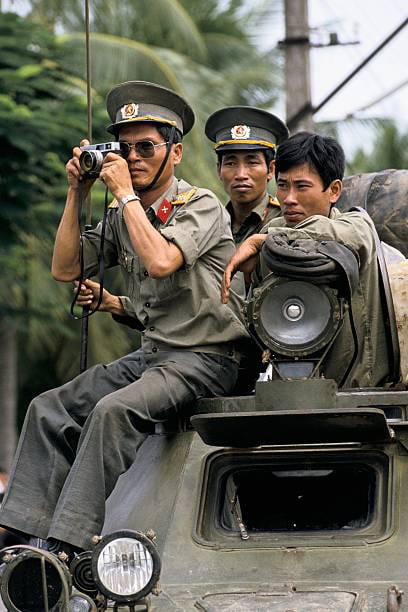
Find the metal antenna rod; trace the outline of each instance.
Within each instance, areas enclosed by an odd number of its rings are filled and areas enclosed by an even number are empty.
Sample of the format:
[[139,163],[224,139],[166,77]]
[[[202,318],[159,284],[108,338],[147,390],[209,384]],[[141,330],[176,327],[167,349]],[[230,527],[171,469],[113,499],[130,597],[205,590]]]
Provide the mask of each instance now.
[[[91,61],[90,38],[90,21],[89,0],[85,0],[85,14],[86,36],[86,67],[87,89],[87,116],[88,138],[89,141],[92,142],[92,107],[91,84]],[[87,223],[91,223],[91,219],[87,219]]]
[[[91,63],[90,40],[90,21],[89,0],[85,0],[85,22],[86,44],[86,70],[87,92],[87,134],[89,142],[92,143],[92,107],[91,84]],[[81,319],[80,344],[80,373],[84,372],[87,368],[88,343],[89,325],[89,317],[86,316]],[[89,192],[86,201],[86,213],[85,230],[90,229],[92,220],[92,212],[91,193]],[[89,305],[82,308],[85,315],[89,309]]]

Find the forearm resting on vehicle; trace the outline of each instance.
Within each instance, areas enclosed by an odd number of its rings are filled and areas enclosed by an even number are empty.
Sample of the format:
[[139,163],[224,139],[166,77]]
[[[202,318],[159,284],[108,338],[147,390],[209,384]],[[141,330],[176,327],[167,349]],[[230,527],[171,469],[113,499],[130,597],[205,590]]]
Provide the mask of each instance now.
[[255,268],[258,258],[259,253],[267,236],[266,234],[254,234],[241,244],[232,257],[225,270],[222,283],[221,294],[221,301],[226,304],[228,302],[231,284],[231,281],[236,271],[243,271],[246,281],[249,282],[252,273]]

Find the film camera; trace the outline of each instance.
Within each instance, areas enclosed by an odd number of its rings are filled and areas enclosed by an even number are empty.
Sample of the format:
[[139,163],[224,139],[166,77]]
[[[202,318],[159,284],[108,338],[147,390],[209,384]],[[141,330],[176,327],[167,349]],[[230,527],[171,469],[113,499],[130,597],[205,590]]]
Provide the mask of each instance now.
[[108,153],[113,152],[118,155],[122,154],[121,144],[118,142],[109,142],[105,143],[95,144],[81,147],[82,152],[79,159],[81,169],[85,171],[87,177],[92,178],[96,178],[99,176],[104,158]]

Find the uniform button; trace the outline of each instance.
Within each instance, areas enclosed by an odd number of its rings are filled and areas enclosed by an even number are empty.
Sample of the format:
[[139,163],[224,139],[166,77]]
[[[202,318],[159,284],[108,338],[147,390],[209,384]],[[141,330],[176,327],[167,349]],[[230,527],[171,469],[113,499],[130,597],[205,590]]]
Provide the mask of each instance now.
[[144,276],[147,277],[148,275],[148,273],[146,269],[144,272]]
[[229,356],[233,356],[234,355],[234,351],[232,349],[230,350],[229,350],[228,354]]
[[154,325],[153,327],[152,325],[149,329],[149,331],[154,331],[155,329]]
[[150,303],[148,302],[146,302],[145,305],[146,308],[149,308],[150,307]]
[[153,347],[152,350],[153,353],[156,353],[158,349],[156,348],[158,347]]

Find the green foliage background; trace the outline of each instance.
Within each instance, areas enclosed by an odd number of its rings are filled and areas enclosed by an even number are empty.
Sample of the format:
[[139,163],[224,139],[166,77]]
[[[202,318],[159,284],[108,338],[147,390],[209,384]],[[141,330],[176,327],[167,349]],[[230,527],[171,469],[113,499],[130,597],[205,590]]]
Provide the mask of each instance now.
[[[2,264],[2,282],[0,286],[0,324],[15,329],[19,352],[19,412],[22,417],[30,399],[43,390],[62,383],[77,374],[79,365],[79,324],[68,317],[72,286],[55,282],[49,273],[54,235],[64,205],[66,189],[65,165],[72,149],[87,133],[86,118],[85,47],[83,1],[31,0],[31,14],[25,19],[11,13],[0,13],[0,142],[2,154],[2,168],[0,176],[0,251]],[[250,40],[250,29],[265,12],[265,1],[254,2],[249,11],[241,0],[217,1],[137,0],[95,0],[92,4],[91,44],[92,64],[93,142],[101,142],[107,139],[105,128],[108,122],[104,101],[110,86],[125,80],[149,80],[171,87],[187,98],[196,111],[196,126],[186,140],[185,155],[180,174],[192,183],[205,185],[222,194],[215,171],[215,156],[203,133],[204,122],[210,113],[226,104],[248,103],[269,106],[275,99],[277,69],[271,59],[260,54]],[[97,313],[90,318],[89,363],[108,362],[138,346],[138,335],[113,322],[109,316]],[[100,218],[104,192],[98,187],[93,195],[94,221]],[[107,274],[107,287],[118,293],[121,289],[117,274]]]
[[[10,13],[0,13],[0,144],[1,150],[0,197],[0,247],[2,278],[0,285],[0,325],[16,327],[19,350],[19,407],[22,415],[30,398],[42,390],[61,383],[78,373],[79,325],[67,316],[73,288],[54,282],[49,272],[54,234],[65,202],[66,182],[64,165],[72,148],[86,135],[85,30],[83,0],[30,0],[31,11],[26,19]],[[204,123],[210,113],[225,105],[246,104],[272,109],[281,88],[280,52],[262,53],[253,44],[253,35],[262,20],[281,17],[279,0],[205,0],[92,0],[91,26],[93,139],[97,143],[107,139],[105,127],[109,123],[103,100],[112,85],[127,80],[149,80],[175,89],[190,102],[196,113],[196,125],[185,141],[185,155],[179,174],[194,184],[205,185],[224,198],[215,170],[215,155],[204,135]],[[408,164],[408,135],[399,133],[391,122],[377,126],[378,135],[371,154],[360,150],[349,163],[349,173],[404,167]],[[138,335],[111,321],[109,316],[96,313],[90,320],[89,364],[115,359],[138,345]],[[94,221],[101,216],[103,192],[99,186],[93,195]],[[116,274],[107,274],[107,287],[119,293],[121,288]],[[318,130],[336,134],[336,125],[318,126]]]

